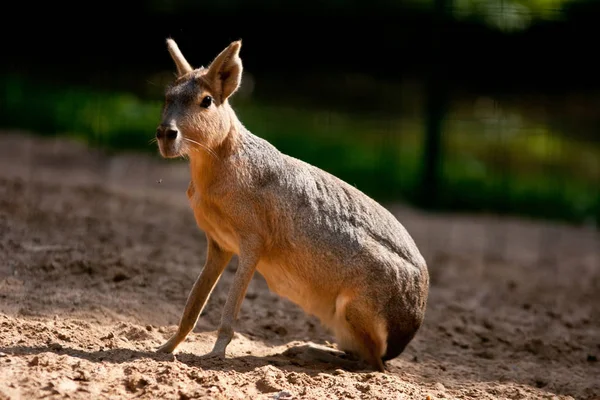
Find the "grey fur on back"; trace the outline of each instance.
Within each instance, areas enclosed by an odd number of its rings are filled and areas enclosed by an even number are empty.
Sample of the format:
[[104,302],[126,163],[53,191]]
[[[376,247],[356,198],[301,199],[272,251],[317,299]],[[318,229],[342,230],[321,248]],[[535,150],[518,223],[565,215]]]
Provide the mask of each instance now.
[[[315,261],[328,263],[327,268],[334,267],[345,270],[328,272],[327,276],[359,276],[369,281],[367,287],[371,288],[381,307],[378,311],[388,322],[395,321],[389,328],[388,349],[383,359],[387,360],[400,354],[422,324],[428,292],[429,278],[426,263],[414,241],[405,228],[388,210],[355,187],[319,168],[281,152],[267,141],[242,128],[240,132],[240,151],[234,156],[249,167],[240,170],[239,178],[248,191],[247,196],[259,196],[260,204],[268,205],[268,209],[261,211],[270,223],[274,246],[288,246],[294,242],[311,247],[316,252],[330,252],[330,254],[315,254]],[[278,230],[277,226],[292,226],[294,230]]]

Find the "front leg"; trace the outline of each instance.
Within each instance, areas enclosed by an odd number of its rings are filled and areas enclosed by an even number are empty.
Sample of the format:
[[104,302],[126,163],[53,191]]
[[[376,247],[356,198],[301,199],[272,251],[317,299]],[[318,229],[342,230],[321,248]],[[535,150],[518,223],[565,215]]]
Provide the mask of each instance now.
[[232,253],[222,250],[211,238],[207,236],[208,246],[207,258],[203,269],[196,281],[188,297],[185,307],[177,332],[163,345],[156,350],[159,352],[171,353],[187,336],[195,326],[203,308],[224,269],[232,257]]
[[237,317],[250,282],[256,269],[260,256],[260,245],[256,242],[251,241],[244,244],[240,250],[239,264],[222,313],[222,317],[220,326],[218,330],[218,336],[212,351],[204,356],[206,358],[224,358],[226,349],[233,337],[233,325]]

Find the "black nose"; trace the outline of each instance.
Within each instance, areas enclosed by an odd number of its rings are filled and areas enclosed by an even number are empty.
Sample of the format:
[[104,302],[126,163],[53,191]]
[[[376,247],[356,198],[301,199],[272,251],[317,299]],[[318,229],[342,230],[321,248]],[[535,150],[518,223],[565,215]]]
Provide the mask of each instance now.
[[178,132],[177,130],[167,127],[166,127],[161,126],[157,128],[156,135],[157,139],[165,138],[169,140],[173,140],[177,138]]

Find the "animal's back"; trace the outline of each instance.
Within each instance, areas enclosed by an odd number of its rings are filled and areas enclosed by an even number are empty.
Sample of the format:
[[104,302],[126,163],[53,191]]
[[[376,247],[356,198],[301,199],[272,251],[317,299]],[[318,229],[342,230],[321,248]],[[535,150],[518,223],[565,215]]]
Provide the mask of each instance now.
[[327,325],[332,326],[331,318],[335,312],[335,302],[341,292],[350,287],[362,291],[363,295],[373,300],[374,313],[387,322],[388,342],[385,359],[394,357],[400,353],[422,323],[429,279],[425,262],[413,240],[400,222],[385,208],[356,188],[323,170],[280,152],[267,141],[246,132],[243,139],[247,162],[251,163],[253,190],[261,199],[263,220],[267,221],[270,243],[266,258],[259,269],[273,290],[302,306],[306,311],[316,315]]
[[303,161],[279,152],[275,147],[265,140],[246,131],[245,136],[245,155],[251,165],[253,190],[260,194],[267,213],[281,225],[287,226],[285,232],[279,232],[279,240],[304,239],[317,247],[326,245],[331,250],[343,250],[347,256],[349,252],[360,253],[368,249],[368,243],[377,242],[387,251],[398,256],[419,269],[425,267],[425,262],[414,241],[405,228],[388,210],[355,187],[327,172]]

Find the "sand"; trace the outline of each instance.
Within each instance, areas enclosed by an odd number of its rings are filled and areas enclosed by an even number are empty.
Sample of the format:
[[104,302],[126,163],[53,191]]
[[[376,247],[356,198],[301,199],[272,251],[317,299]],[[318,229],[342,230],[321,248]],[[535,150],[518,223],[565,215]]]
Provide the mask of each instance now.
[[195,223],[185,195],[189,174],[186,163],[132,154],[107,154],[72,141],[37,138],[18,131],[0,135],[0,399],[99,399],[136,398],[194,399],[439,399],[600,399],[600,235],[594,229],[489,216],[428,214],[395,204],[385,204],[411,232],[430,266],[431,287],[425,324],[402,355],[388,363],[388,373],[346,369],[308,359],[296,350],[308,342],[333,347],[331,335],[296,306],[270,292],[262,276],[255,275],[240,313],[235,335],[224,360],[204,360],[199,357],[211,350],[221,313],[237,262],[235,257],[221,278],[194,330],[173,356],[154,352],[174,332],[189,291],[205,260],[205,237]]

